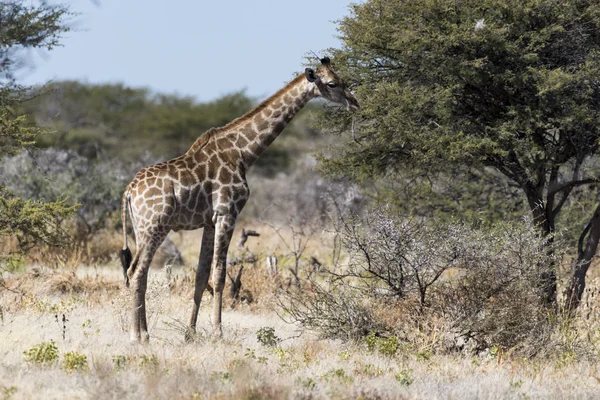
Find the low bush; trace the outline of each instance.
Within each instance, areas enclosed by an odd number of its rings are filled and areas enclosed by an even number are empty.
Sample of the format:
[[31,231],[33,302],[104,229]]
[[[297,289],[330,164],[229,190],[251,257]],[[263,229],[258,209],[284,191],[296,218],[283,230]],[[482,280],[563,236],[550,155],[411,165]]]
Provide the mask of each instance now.
[[87,356],[83,354],[76,352],[69,352],[64,355],[63,360],[62,369],[68,372],[79,371],[84,371],[88,369]]
[[341,216],[337,222],[337,231],[343,254],[335,265],[311,277],[298,288],[291,287],[277,295],[285,317],[330,338],[357,339],[363,337],[382,353],[393,357],[402,342],[411,342],[419,347],[462,349],[468,344],[472,350],[497,346],[508,348],[545,337],[552,312],[542,302],[542,277],[552,269],[556,261],[549,250],[550,245],[543,240],[529,221],[497,224],[486,229],[475,228],[462,224],[440,224],[411,219],[394,218],[387,215],[385,210],[375,210],[365,214],[364,218]]
[[57,361],[59,356],[59,352],[55,342],[51,340],[50,342],[43,342],[35,346],[28,350],[24,351],[24,358],[26,362],[38,364],[52,364]]

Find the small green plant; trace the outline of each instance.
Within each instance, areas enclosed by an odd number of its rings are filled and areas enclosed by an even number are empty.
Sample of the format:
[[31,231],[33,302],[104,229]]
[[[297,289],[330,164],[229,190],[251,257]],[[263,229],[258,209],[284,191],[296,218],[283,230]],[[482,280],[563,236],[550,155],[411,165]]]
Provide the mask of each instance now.
[[428,361],[431,359],[432,353],[429,351],[422,351],[417,353],[416,358],[419,361]]
[[131,360],[131,356],[118,355],[114,355],[112,358],[116,370],[119,371],[123,370],[129,364]]
[[375,366],[376,365],[370,364],[365,364],[359,369],[355,369],[355,373],[364,375],[371,378],[373,377],[380,376],[384,374],[384,370]]
[[312,354],[306,350],[305,349],[302,353],[302,362],[307,365],[312,362],[313,358],[314,358],[313,354]]
[[375,351],[377,344],[377,340],[378,338],[376,337],[375,332],[371,332],[364,338],[365,344],[366,344],[369,351],[371,352]]
[[512,379],[509,383],[509,385],[511,389],[519,389],[523,384],[523,380],[519,379],[518,379],[514,381]]
[[364,339],[365,344],[370,352],[374,352],[376,349],[381,354],[385,356],[391,357],[395,355],[400,347],[399,339],[395,336],[383,337],[377,337],[375,332],[370,332]]
[[266,365],[268,361],[268,358],[263,356],[257,358],[257,363]]
[[158,357],[156,355],[152,354],[150,355],[140,355],[139,360],[139,366],[143,368],[153,369],[154,368],[158,367],[159,363]]
[[354,381],[353,377],[347,374],[344,369],[339,368],[337,369],[333,369],[324,374],[323,377],[326,381],[330,378],[335,378],[341,382],[346,383],[350,383]]
[[270,327],[263,327],[258,329],[256,333],[258,342],[267,347],[274,347],[280,342],[280,338],[276,336],[274,328]]
[[43,342],[35,346],[28,350],[24,351],[24,355],[25,361],[37,364],[51,364],[57,361],[59,352],[53,340],[49,342]]
[[303,379],[299,377],[296,379],[296,383],[303,387],[307,389],[312,390],[316,387],[316,383],[315,380],[309,377]]
[[489,349],[489,358],[492,359],[496,359],[500,355],[502,351],[500,347],[495,345]]
[[93,330],[93,326],[92,328],[93,323],[91,319],[87,319],[82,325],[84,337],[88,337],[92,335],[99,335],[100,333],[100,328]]
[[68,372],[79,371],[84,371],[88,369],[87,359],[86,355],[75,352],[69,352],[64,355],[62,369]]
[[0,386],[0,393],[2,394],[2,398],[3,400],[7,400],[11,399],[13,395],[17,392],[17,387],[15,386],[6,387],[4,386]]
[[342,360],[347,361],[350,357],[350,352],[347,350],[345,350],[339,353],[339,356]]
[[256,357],[255,350],[250,348],[246,348],[245,355],[246,358],[251,359],[256,359]]
[[379,341],[379,346],[378,350],[382,355],[390,357],[394,356],[398,350],[399,346],[399,342],[397,336],[391,336],[387,338],[381,338]]
[[289,354],[289,352],[284,349],[280,347],[275,347],[270,350],[271,354],[275,355],[279,360],[279,361],[283,361]]
[[223,372],[219,371],[214,371],[211,376],[212,380],[216,382],[227,383],[231,382],[232,378],[232,374],[231,373],[227,371]]
[[412,376],[412,370],[408,369],[403,369],[405,370],[401,370],[396,373],[395,378],[400,384],[404,386],[408,386],[413,383],[414,379]]

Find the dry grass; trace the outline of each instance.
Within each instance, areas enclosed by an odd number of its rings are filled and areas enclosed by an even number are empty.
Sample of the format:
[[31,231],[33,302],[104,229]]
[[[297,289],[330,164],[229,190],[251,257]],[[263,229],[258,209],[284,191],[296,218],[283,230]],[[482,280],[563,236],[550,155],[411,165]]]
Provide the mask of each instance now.
[[[367,350],[366,344],[316,339],[314,335],[282,322],[274,313],[245,304],[224,313],[224,337],[219,340],[208,339],[210,295],[205,296],[200,318],[200,334],[196,343],[183,342],[183,332],[191,307],[191,292],[177,291],[162,272],[153,271],[148,295],[151,342],[147,345],[130,344],[127,332],[129,308],[128,293],[122,286],[117,266],[108,268],[79,268],[75,271],[30,270],[23,274],[6,278],[5,284],[29,294],[21,297],[7,290],[0,292],[0,305],[3,309],[0,325],[0,393],[6,398],[83,399],[87,398],[226,399],[334,398],[347,399],[449,398],[460,399],[501,398],[594,398],[600,390],[600,371],[597,364],[570,358],[545,362],[519,359],[506,355],[484,353],[477,356],[432,354],[425,349],[401,349],[394,357]],[[58,361],[48,366],[25,361],[23,352],[51,339],[59,350]],[[80,371],[68,371],[63,365],[66,352],[75,352],[86,356],[88,367]],[[257,339],[257,330],[271,326],[280,341],[273,347],[264,346]]]
[[[246,249],[236,248],[238,233],[234,236],[230,258],[251,252],[259,256],[256,265],[246,265],[243,281],[244,289],[252,293],[253,302],[226,303],[224,316],[223,339],[210,339],[209,313],[212,297],[206,292],[201,310],[197,341],[185,344],[183,338],[192,303],[193,271],[198,255],[201,232],[171,235],[184,258],[185,267],[151,271],[147,297],[151,343],[146,345],[131,344],[128,337],[129,293],[123,286],[120,264],[115,259],[103,267],[75,266],[76,260],[67,261],[61,269],[34,266],[15,274],[3,274],[0,292],[0,398],[25,399],[149,398],[156,399],[358,399],[478,399],[482,398],[531,399],[594,399],[600,391],[600,365],[588,357],[582,357],[572,348],[553,350],[554,357],[529,359],[519,358],[508,350],[487,351],[476,355],[465,353],[438,353],[430,350],[443,334],[444,327],[438,327],[439,334],[418,339],[423,346],[401,346],[393,356],[370,350],[365,343],[345,343],[335,340],[320,340],[316,335],[284,322],[275,313],[273,294],[291,275],[285,271],[291,265],[288,248],[282,239],[291,240],[292,230],[288,227],[280,231],[283,239],[271,227],[261,224],[249,224],[238,227],[258,230],[262,236],[248,240]],[[584,303],[582,317],[560,334],[568,336],[578,330],[592,336],[599,336],[600,311],[596,289],[591,289]],[[51,340],[59,350],[55,363],[38,364],[25,361],[24,352]],[[330,263],[330,235],[320,232],[308,244],[302,263],[311,255]],[[375,316],[390,325],[409,324],[397,310],[390,310],[388,305],[372,310]],[[281,276],[270,280],[265,267],[264,255],[279,254]],[[278,339],[274,346],[266,346],[258,339],[257,330],[271,326]],[[65,355],[70,352],[85,357],[85,368],[73,370],[65,367]]]

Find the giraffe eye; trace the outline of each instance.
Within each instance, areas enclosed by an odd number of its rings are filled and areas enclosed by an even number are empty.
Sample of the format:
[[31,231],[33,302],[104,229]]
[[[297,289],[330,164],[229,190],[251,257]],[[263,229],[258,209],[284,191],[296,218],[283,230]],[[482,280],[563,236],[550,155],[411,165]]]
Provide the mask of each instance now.
[[336,87],[337,85],[336,83],[332,81],[333,82],[328,82],[327,85],[332,88]]

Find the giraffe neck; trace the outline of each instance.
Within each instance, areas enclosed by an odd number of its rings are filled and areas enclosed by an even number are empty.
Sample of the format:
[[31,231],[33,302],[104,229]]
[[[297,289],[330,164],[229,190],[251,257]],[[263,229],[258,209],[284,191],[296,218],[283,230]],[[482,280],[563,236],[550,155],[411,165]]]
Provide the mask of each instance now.
[[251,111],[222,128],[223,134],[240,150],[245,167],[249,168],[278,136],[285,127],[293,118],[309,101],[317,96],[318,92],[315,84],[308,82],[303,73]]

